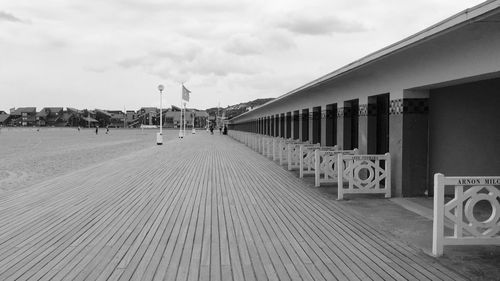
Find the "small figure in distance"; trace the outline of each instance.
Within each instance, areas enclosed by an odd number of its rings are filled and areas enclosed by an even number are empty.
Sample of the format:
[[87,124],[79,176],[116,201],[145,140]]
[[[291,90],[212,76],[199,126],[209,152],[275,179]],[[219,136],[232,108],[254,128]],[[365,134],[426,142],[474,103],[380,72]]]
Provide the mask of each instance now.
[[223,130],[223,135],[227,135],[227,127],[225,124]]
[[96,125],[96,129],[95,132],[97,136],[99,128],[99,127],[100,126]]
[[220,135],[222,135],[222,126],[219,126]]
[[110,133],[109,132],[109,125],[107,125],[106,128],[106,134]]
[[209,125],[211,126],[209,127],[211,135],[213,135],[213,131],[214,129],[213,125]]
[[77,128],[80,133],[80,126],[77,127],[79,128]]

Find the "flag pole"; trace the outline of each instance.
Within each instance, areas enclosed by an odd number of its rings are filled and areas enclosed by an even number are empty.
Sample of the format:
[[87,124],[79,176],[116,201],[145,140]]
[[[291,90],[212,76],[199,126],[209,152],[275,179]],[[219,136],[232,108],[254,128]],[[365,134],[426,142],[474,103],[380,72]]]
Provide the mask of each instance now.
[[183,114],[182,103],[181,106],[180,118],[179,129],[179,138],[180,138],[184,137],[182,135],[182,126],[183,118]]
[[184,102],[184,113],[183,128],[183,135],[185,135],[185,131],[186,119],[186,115],[185,117],[186,113],[186,102]]

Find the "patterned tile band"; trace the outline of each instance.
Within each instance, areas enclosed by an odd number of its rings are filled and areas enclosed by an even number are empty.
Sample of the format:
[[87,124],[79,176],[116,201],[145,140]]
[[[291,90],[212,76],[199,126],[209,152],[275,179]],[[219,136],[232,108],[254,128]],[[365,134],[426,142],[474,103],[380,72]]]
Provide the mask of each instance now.
[[359,107],[359,116],[367,116],[368,114],[368,109],[369,105],[367,104],[360,104]]
[[421,114],[428,113],[429,110],[428,99],[399,99],[395,100],[390,100],[390,115],[407,114]]

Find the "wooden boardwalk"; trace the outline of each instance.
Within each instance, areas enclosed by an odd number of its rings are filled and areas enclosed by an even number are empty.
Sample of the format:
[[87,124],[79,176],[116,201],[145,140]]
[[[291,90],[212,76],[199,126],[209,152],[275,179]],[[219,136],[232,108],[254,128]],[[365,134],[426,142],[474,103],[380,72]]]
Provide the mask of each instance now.
[[275,163],[227,137],[202,133],[190,135],[183,139],[166,142],[164,146],[144,150],[35,185],[25,189],[0,195],[0,280],[268,280],[459,280],[463,278],[422,253],[407,246],[355,216]]

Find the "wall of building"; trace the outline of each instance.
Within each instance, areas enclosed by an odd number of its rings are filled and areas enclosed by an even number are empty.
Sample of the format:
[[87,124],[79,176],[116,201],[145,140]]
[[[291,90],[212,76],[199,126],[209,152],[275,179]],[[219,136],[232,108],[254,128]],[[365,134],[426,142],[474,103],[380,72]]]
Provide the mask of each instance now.
[[493,79],[484,81],[436,89],[430,91],[429,108],[430,106],[429,123],[430,175],[439,172],[449,176],[487,176],[500,175],[500,79]]

